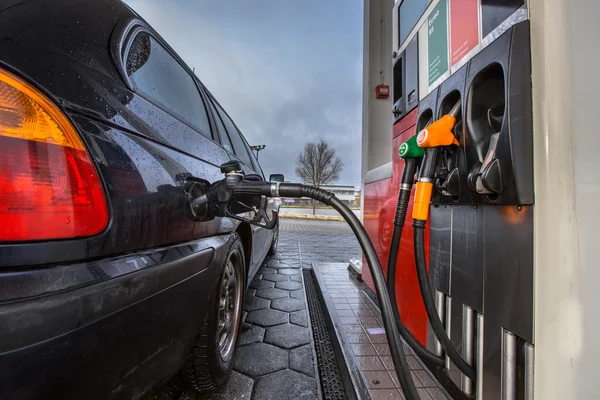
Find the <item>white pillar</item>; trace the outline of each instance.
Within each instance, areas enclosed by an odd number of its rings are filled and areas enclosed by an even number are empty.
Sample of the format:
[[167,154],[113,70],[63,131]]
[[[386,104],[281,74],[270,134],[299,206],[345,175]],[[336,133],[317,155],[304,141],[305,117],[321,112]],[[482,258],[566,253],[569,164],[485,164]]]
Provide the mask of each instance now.
[[535,192],[536,198],[534,227],[535,267],[535,398],[547,400],[600,398],[600,388],[597,375],[600,352],[600,321],[598,317],[599,300],[600,264],[597,253],[600,219],[597,205],[600,193],[600,165],[598,153],[600,146],[597,100],[600,90],[598,71],[600,53],[595,43],[599,35],[600,2],[596,0],[530,0],[534,113]]
[[578,346],[580,357],[575,373],[576,399],[600,398],[600,385],[597,374],[599,370],[600,348],[599,286],[600,282],[600,261],[598,257],[598,246],[600,223],[600,214],[598,207],[600,200],[600,160],[598,156],[600,148],[600,132],[598,120],[598,99],[600,95],[600,83],[598,76],[600,61],[600,51],[596,41],[600,36],[600,3],[596,0],[571,0],[572,91],[572,103],[566,106],[571,108],[572,114],[573,163],[575,175],[575,206],[578,231],[579,269],[575,276],[579,293],[578,298],[581,308],[580,321],[582,325],[581,339],[583,344]]
[[394,4],[394,0],[364,0],[363,84],[362,152],[362,178],[364,179],[366,172],[391,161],[392,125],[392,97],[385,100],[375,98],[375,87],[380,84],[385,84],[392,87],[392,11]]

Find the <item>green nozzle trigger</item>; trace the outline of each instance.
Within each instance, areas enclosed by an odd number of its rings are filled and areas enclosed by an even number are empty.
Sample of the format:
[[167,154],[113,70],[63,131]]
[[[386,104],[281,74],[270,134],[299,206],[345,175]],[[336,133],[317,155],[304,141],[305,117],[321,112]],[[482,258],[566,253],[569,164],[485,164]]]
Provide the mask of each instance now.
[[404,159],[411,158],[422,158],[424,155],[424,149],[419,147],[417,143],[417,133],[409,139],[400,146],[398,151],[400,157]]

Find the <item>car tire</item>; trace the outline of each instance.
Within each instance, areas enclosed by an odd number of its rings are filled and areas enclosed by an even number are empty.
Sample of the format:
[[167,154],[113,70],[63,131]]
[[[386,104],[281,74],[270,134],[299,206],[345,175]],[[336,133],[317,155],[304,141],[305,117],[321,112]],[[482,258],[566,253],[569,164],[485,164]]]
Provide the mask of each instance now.
[[187,384],[193,389],[200,392],[213,389],[225,383],[228,379],[234,363],[235,349],[241,321],[246,278],[243,247],[240,236],[236,233],[225,262],[220,271],[209,310],[206,314],[199,333],[182,369],[182,375]]
[[273,255],[276,253],[278,245],[279,237],[279,224],[277,224],[273,230],[273,237],[271,245],[268,252],[268,255]]

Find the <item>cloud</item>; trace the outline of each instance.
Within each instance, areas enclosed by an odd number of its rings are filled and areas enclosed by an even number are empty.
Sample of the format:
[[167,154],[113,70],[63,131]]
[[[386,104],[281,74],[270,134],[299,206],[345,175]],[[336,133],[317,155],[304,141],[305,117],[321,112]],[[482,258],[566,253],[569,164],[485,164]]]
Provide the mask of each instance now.
[[325,139],[343,159],[345,166],[338,183],[360,186],[362,53],[362,1],[314,1],[298,2],[274,0],[250,1],[200,1],[157,2],[150,0],[128,0],[128,4],[145,18],[167,41],[195,72],[232,117],[250,144],[265,144],[266,148],[260,154],[259,159],[266,175],[273,173],[284,173],[287,179],[299,181],[295,174],[295,159],[307,142]]

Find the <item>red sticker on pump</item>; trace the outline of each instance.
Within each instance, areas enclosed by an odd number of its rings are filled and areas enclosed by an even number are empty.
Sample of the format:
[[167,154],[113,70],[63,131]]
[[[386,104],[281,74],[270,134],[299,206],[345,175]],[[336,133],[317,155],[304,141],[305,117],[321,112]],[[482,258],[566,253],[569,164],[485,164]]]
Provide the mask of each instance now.
[[475,0],[450,0],[450,9],[451,55],[451,65],[455,64],[468,54],[474,48],[479,44],[479,23],[478,2]]

